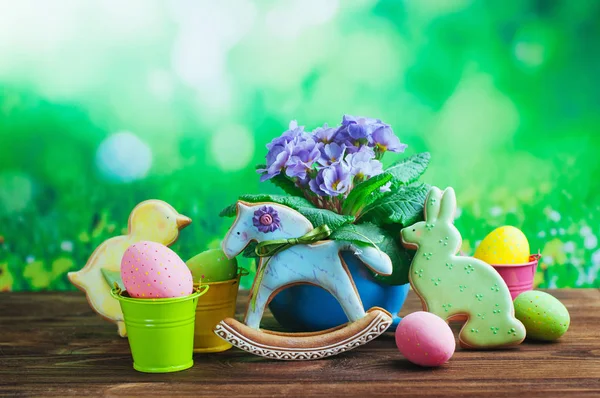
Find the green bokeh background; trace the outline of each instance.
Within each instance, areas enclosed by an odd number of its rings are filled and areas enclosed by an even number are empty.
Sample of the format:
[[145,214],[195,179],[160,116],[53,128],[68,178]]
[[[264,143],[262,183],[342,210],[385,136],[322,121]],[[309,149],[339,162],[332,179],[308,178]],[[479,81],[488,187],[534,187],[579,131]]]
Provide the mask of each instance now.
[[[242,193],[277,192],[275,187],[260,183],[253,166],[264,159],[266,142],[283,132],[292,118],[311,130],[325,122],[336,125],[345,113],[379,118],[392,125],[397,135],[409,145],[406,155],[429,150],[433,159],[424,181],[441,187],[452,186],[457,190],[460,211],[456,223],[464,236],[464,251],[471,254],[479,241],[495,227],[509,223],[524,230],[534,251],[544,256],[535,282],[542,287],[600,287],[599,210],[600,70],[600,3],[592,1],[361,0],[227,1],[90,0],[86,1],[0,0],[0,290],[70,290],[66,272],[81,268],[98,243],[126,229],[128,214],[137,202],[151,198],[163,199],[194,220],[173,247],[185,259],[219,244],[232,220],[218,218],[218,212]],[[389,154],[386,163],[402,158]]]

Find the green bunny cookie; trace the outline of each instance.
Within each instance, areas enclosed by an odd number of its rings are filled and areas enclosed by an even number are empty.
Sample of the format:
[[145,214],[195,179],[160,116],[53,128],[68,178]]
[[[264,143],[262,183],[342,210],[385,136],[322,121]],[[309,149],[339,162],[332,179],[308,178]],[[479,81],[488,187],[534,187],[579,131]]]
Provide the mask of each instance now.
[[523,324],[514,317],[514,308],[508,287],[496,270],[485,262],[471,257],[457,256],[462,240],[460,233],[453,224],[456,207],[456,197],[453,188],[447,188],[443,193],[434,186],[429,193],[425,205],[425,221],[419,222],[401,231],[403,245],[417,250],[411,265],[409,278],[412,286],[421,299],[425,310],[446,319],[467,317],[467,321],[459,333],[459,342],[463,348],[495,348],[520,344],[524,340],[526,333]]

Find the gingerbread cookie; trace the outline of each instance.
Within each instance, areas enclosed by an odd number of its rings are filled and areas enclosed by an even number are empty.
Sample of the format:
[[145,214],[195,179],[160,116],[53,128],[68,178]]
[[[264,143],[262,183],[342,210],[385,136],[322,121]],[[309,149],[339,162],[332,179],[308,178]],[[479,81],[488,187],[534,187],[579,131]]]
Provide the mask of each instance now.
[[429,193],[425,205],[425,221],[419,222],[401,231],[404,246],[418,250],[411,264],[409,277],[411,285],[423,302],[424,309],[441,317],[446,320],[468,318],[459,335],[459,343],[466,348],[495,348],[520,344],[525,337],[526,332],[522,323],[515,317],[513,304],[508,287],[497,271],[487,263],[471,257],[457,256],[462,242],[461,234],[453,224],[456,207],[455,191],[449,187],[443,193],[434,186]]
[[127,248],[133,244],[145,240],[169,245],[176,241],[180,230],[191,223],[191,219],[178,213],[174,208],[167,203],[159,200],[148,200],[137,205],[130,214],[127,235],[110,238],[97,247],[84,267],[80,271],[68,273],[68,278],[74,285],[85,292],[89,303],[96,312],[106,319],[117,324],[119,335],[125,338],[126,330],[123,316],[119,302],[110,295],[111,287],[105,279],[106,275],[119,275],[121,268],[121,260]]
[[[229,259],[237,256],[251,241],[256,241],[271,253],[261,257],[243,324],[231,318],[224,319],[215,329],[215,333],[235,346],[264,357],[286,360],[302,360],[322,358],[341,353],[366,343],[383,333],[391,325],[392,317],[387,311],[375,307],[365,311],[349,271],[340,255],[341,251],[350,251],[368,267],[379,274],[388,275],[392,273],[392,263],[387,254],[371,246],[359,247],[349,242],[329,240],[321,240],[328,236],[326,226],[320,226],[316,228],[300,213],[286,206],[273,203],[245,203],[240,201],[237,205],[237,218],[223,241],[223,251]],[[319,286],[331,293],[339,302],[350,322],[336,329],[313,333],[284,334],[260,330],[260,322],[267,304],[276,294],[287,287],[301,283]]]

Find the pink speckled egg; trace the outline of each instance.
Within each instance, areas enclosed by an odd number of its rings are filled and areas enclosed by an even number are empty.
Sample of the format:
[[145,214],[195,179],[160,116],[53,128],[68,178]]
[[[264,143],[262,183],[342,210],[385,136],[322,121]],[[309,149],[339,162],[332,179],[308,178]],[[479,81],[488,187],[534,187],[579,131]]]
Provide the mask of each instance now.
[[130,297],[137,298],[170,298],[186,296],[193,292],[193,281],[191,271],[176,253],[164,245],[148,241],[143,241],[127,247],[121,262],[121,276],[126,289]]
[[453,333],[448,324],[441,318],[429,312],[419,311],[408,315],[401,320],[395,332],[395,338],[397,346],[400,352],[411,362],[421,366],[432,367],[440,366],[447,362],[452,356],[455,350],[456,345]]

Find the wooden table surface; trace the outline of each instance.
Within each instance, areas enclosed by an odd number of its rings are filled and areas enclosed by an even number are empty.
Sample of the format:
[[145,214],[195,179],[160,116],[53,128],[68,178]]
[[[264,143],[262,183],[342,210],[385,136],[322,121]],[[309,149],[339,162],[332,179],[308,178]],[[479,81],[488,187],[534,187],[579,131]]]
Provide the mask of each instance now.
[[[82,293],[0,293],[0,395],[54,396],[123,395],[169,396],[187,395],[204,396],[306,396],[310,395],[345,396],[405,395],[456,396],[564,396],[570,393],[579,396],[600,396],[600,289],[556,290],[549,291],[566,305],[571,315],[571,327],[565,336],[555,343],[525,342],[517,348],[499,351],[469,351],[458,348],[450,362],[438,369],[424,369],[413,365],[403,358],[395,347],[393,334],[389,333],[364,346],[344,354],[323,360],[303,362],[281,362],[253,356],[235,348],[223,353],[195,355],[195,366],[187,371],[168,374],[147,374],[136,372],[133,368],[127,339],[118,337],[115,326],[103,320],[90,309]],[[401,315],[421,309],[416,296],[411,291]],[[265,317],[265,326],[274,326],[274,321],[270,314]],[[240,295],[240,305],[246,296]]]

